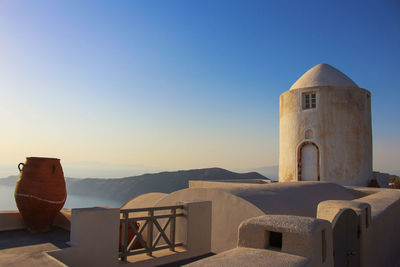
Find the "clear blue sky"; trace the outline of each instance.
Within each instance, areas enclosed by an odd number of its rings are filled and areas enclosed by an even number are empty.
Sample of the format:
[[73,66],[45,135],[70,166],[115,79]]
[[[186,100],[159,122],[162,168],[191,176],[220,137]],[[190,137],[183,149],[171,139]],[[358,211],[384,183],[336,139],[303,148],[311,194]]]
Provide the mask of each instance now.
[[162,1],[34,1],[1,0],[0,5],[0,165],[13,166],[28,156],[43,156],[60,157],[65,164],[94,164],[98,166],[139,166],[147,168],[174,169],[199,168],[217,166],[230,169],[247,169],[278,164],[279,145],[279,95],[287,90],[306,71],[318,63],[327,63],[339,69],[355,81],[358,85],[371,91],[374,146],[374,165],[376,170],[391,171],[400,169],[400,87],[400,3],[396,1]]

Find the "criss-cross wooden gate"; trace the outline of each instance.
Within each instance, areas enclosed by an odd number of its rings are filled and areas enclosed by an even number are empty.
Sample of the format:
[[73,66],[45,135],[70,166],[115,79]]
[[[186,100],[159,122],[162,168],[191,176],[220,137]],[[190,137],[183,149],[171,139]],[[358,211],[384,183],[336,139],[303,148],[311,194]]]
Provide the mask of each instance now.
[[[183,205],[173,206],[155,207],[132,209],[121,209],[120,212],[122,216],[120,220],[121,224],[121,246],[119,256],[121,260],[126,261],[127,256],[146,253],[151,256],[153,251],[169,248],[171,251],[175,251],[175,247],[182,246],[182,243],[176,243],[175,238],[176,218],[183,216]],[[137,213],[147,213],[147,216],[129,216]],[[134,235],[133,239],[129,241],[129,233],[133,231]],[[162,237],[166,244],[158,244]],[[143,233],[146,230],[148,236],[144,237]],[[166,231],[169,225],[169,235]],[[154,233],[158,233],[154,239]],[[140,227],[136,226],[139,221]],[[161,224],[165,224],[162,227]],[[137,248],[140,243],[139,248]]]

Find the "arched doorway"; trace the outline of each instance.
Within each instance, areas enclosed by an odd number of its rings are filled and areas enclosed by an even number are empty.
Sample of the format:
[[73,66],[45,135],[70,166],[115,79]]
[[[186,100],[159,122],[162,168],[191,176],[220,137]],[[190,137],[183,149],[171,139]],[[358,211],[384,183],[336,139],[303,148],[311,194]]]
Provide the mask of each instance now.
[[309,141],[306,141],[299,146],[298,153],[298,181],[320,181],[319,168],[319,150],[318,146],[314,143]]
[[335,217],[332,222],[333,228],[333,245],[334,267],[360,267],[360,257],[359,224],[359,218],[353,210],[349,209],[344,209],[338,213]]

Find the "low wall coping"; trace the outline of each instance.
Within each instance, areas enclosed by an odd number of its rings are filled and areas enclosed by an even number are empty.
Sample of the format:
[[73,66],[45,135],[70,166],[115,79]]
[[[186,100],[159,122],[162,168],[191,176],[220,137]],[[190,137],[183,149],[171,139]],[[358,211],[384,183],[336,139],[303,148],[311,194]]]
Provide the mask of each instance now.
[[240,228],[251,226],[258,226],[270,231],[288,233],[298,233],[306,235],[312,234],[316,231],[322,227],[331,224],[327,221],[322,219],[318,219],[310,217],[306,217],[289,215],[265,215],[263,216],[251,218],[243,222],[240,226]]

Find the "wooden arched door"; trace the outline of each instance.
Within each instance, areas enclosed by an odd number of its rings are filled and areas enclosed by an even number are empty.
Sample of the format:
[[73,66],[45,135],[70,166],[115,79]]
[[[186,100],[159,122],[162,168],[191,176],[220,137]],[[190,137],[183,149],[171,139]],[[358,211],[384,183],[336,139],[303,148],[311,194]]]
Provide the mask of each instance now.
[[303,143],[299,146],[298,153],[298,181],[320,181],[319,168],[319,148],[315,143],[307,141]]
[[353,210],[349,209],[345,209],[337,214],[333,221],[333,245],[334,267],[360,267],[360,239],[359,218]]

